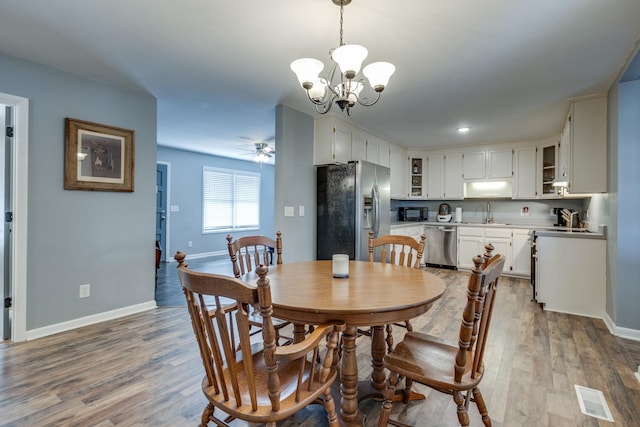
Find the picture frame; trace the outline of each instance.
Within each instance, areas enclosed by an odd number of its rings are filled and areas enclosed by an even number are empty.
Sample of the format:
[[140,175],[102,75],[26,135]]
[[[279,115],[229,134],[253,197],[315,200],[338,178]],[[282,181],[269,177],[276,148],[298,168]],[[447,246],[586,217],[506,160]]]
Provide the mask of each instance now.
[[134,156],[135,134],[133,130],[116,127],[70,118],[65,118],[65,169],[64,188],[70,190],[107,191],[134,192]]

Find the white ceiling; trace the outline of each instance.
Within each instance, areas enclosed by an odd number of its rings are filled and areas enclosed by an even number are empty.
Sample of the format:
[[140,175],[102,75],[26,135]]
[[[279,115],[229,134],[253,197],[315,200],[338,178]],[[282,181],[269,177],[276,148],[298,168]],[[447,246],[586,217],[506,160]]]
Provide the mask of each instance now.
[[[376,107],[354,107],[351,121],[404,147],[417,148],[538,139],[559,133],[569,98],[606,92],[636,48],[640,35],[640,0],[402,0],[354,0],[344,11],[344,43],[361,44],[370,50],[366,63],[382,60],[394,63],[397,69]],[[339,8],[329,0],[191,0],[169,1],[147,0],[0,0],[0,52],[95,79],[150,93],[158,99],[158,144],[247,159],[237,147],[250,139],[263,140],[274,136],[275,105],[282,103],[313,116],[314,111],[288,65],[298,57],[315,57],[328,64],[328,50],[338,45]],[[459,125],[471,126],[472,132],[461,136],[454,131]]]

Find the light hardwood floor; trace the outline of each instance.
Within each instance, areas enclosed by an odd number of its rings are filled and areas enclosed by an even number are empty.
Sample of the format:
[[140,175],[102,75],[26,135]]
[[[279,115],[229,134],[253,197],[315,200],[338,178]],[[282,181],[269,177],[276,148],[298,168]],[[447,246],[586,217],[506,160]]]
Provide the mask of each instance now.
[[[139,314],[20,344],[0,344],[0,426],[42,425],[47,426],[196,426],[206,402],[200,390],[203,370],[185,307],[164,307]],[[546,312],[529,300],[529,282],[519,279],[502,278],[497,296],[496,308],[489,337],[485,377],[481,385],[494,426],[640,426],[640,383],[635,377],[631,366],[637,366],[637,355],[626,349],[622,341],[610,334],[601,320]],[[468,273],[430,269],[445,278],[449,289],[428,313],[413,321],[414,328],[448,339],[456,340],[463,306]],[[395,405],[392,416],[416,426],[457,426],[455,407],[450,396],[431,391],[418,385],[418,390],[427,394],[427,400]],[[586,416],[580,412],[574,389],[574,383],[603,391],[615,420],[611,423]],[[326,426],[323,406],[315,405],[279,425],[283,426]],[[363,379],[369,370],[368,337],[364,336],[358,339],[358,361]],[[367,415],[365,426],[376,426],[379,402],[367,399],[359,407]],[[470,407],[471,426],[481,425],[476,408]],[[165,267],[165,282],[176,272],[174,263]],[[397,327],[393,333],[399,341],[405,330]]]

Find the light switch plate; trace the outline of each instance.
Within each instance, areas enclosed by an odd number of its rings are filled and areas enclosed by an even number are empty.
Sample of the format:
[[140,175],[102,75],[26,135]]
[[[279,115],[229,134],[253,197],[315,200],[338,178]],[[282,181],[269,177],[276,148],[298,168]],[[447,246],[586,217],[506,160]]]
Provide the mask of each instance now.
[[293,217],[295,213],[294,207],[292,206],[285,206],[284,209],[284,216],[287,217]]
[[305,215],[305,210],[303,205],[300,205],[299,208],[299,215],[300,217],[304,217]]

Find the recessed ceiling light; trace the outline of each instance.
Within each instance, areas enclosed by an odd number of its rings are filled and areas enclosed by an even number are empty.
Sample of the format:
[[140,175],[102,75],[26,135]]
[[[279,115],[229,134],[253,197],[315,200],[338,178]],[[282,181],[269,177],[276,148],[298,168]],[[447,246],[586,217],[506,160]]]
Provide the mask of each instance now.
[[468,127],[460,127],[457,129],[459,133],[465,133],[470,131],[470,128]]

